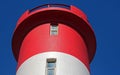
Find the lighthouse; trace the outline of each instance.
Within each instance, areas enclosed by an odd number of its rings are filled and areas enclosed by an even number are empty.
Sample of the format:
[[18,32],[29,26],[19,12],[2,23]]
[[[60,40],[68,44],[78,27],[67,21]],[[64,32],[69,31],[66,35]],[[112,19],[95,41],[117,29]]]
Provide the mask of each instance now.
[[96,40],[93,29],[88,21],[87,16],[78,8],[72,5],[56,4],[45,4],[26,11],[19,19],[16,25],[12,40],[12,48],[14,56],[18,64],[17,66],[16,75],[90,75],[90,68],[89,64],[90,64],[95,54],[96,48]]

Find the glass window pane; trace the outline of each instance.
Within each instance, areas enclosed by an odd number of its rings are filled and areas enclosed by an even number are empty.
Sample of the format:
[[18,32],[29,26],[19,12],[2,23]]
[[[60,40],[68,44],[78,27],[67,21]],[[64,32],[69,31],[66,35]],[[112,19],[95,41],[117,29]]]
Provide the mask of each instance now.
[[46,75],[54,75],[54,70],[48,70],[48,74]]
[[48,63],[47,67],[50,68],[55,68],[55,63],[49,62]]
[[47,59],[46,70],[47,70],[46,73],[48,75],[55,75],[56,62],[56,58],[49,58]]
[[51,25],[50,28],[50,35],[57,35],[58,33],[58,25]]

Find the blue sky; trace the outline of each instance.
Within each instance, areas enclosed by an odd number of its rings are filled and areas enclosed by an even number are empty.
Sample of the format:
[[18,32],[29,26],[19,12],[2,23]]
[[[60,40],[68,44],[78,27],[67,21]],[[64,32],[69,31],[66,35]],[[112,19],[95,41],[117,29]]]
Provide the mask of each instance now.
[[51,3],[62,3],[70,5],[74,5],[81,9],[86,13],[91,24],[95,32],[96,37],[97,41],[97,49],[95,57],[90,66],[91,66],[91,75],[120,75],[120,0],[1,0],[0,3],[0,73],[1,73],[0,75],[15,75],[16,69],[17,64],[12,54],[11,43],[13,32],[15,28],[16,23],[19,17],[28,9],[34,8],[34,7],[42,4]]

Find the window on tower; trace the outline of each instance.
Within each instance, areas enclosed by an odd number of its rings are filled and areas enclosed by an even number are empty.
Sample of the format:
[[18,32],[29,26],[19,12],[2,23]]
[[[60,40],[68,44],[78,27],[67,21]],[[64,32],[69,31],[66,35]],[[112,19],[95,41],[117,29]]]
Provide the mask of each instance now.
[[58,25],[55,25],[51,24],[50,27],[50,35],[58,35]]
[[54,58],[50,58],[48,59],[47,60],[46,72],[47,74],[45,75],[55,75],[56,63],[56,59]]

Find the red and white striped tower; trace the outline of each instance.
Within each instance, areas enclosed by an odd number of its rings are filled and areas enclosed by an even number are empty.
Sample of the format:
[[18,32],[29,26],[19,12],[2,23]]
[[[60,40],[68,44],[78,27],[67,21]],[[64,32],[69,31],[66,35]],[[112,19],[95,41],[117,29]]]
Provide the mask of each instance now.
[[18,21],[13,37],[12,42],[13,53],[18,63],[16,75],[90,75],[90,72],[89,65],[93,58],[95,53],[96,47],[96,41],[94,33],[89,23],[85,14],[79,9],[74,6],[69,6],[61,4],[47,4],[40,6],[27,11],[22,15]]

